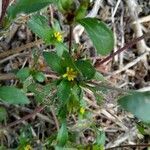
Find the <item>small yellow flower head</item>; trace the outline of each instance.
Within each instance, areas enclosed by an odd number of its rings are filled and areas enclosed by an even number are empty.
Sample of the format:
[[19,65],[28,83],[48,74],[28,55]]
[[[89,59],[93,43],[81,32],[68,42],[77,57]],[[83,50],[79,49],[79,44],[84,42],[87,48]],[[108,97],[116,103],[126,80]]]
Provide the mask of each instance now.
[[25,145],[27,146],[23,149],[26,150],[32,150],[34,149],[30,146],[32,145]]
[[68,81],[73,81],[77,76],[77,72],[76,72],[71,68],[67,67],[67,71],[66,72],[63,76],[65,79],[67,76]]
[[62,40],[62,36],[60,32],[54,32],[54,36],[58,42],[61,42]]
[[80,113],[83,115],[85,112],[85,110],[82,106],[80,109]]

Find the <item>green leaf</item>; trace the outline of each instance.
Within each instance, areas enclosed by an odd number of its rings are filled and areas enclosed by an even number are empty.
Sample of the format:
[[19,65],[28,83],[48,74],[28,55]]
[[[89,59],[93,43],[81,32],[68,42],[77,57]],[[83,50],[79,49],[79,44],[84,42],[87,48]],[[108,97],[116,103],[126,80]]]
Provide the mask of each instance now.
[[60,121],[64,121],[66,118],[68,113],[67,106],[63,104],[60,104],[58,110],[57,109],[58,118]]
[[100,81],[106,81],[106,80],[102,74],[97,71],[96,72],[94,78],[95,80]]
[[75,9],[75,2],[71,0],[57,0],[57,5],[59,10],[63,13],[65,13],[69,11],[74,11]]
[[25,94],[19,89],[15,88],[16,87],[2,86],[4,87],[0,87],[0,98],[1,100],[10,104],[29,104],[29,101]]
[[25,13],[27,14],[32,13],[38,11],[43,8],[45,7],[54,1],[55,0],[43,0],[45,1],[41,0],[17,0],[16,3],[12,4],[8,9],[8,14],[10,17],[11,18],[15,18],[17,14],[21,13]]
[[47,63],[51,68],[52,70],[56,72],[61,73],[63,72],[63,69],[61,65],[61,58],[57,56],[59,55],[56,54],[56,52],[44,52],[43,54],[44,58]]
[[58,92],[57,92],[59,100],[63,103],[61,104],[66,104],[68,101],[70,97],[71,91],[71,82],[70,82],[67,80],[62,80],[58,86]]
[[71,92],[72,92],[72,93],[77,101],[80,101],[83,97],[83,92],[80,86],[76,85],[74,85]]
[[23,68],[19,70],[16,75],[17,77],[18,78],[22,81],[26,80],[30,75],[30,69],[28,68]]
[[29,20],[27,24],[30,29],[41,38],[48,44],[50,44],[52,41],[52,32],[53,32],[51,28],[48,26],[48,22],[47,18],[43,17],[45,16],[37,15],[33,15],[35,16],[32,16],[30,20]]
[[68,51],[67,46],[63,43],[57,43],[55,44],[56,50],[56,52],[59,57],[63,57],[62,56],[64,52],[64,51]]
[[93,67],[89,61],[85,60],[79,60],[75,62],[76,66],[82,74],[87,80],[92,79],[94,76],[96,71],[94,67]]
[[61,64],[64,68],[68,68],[67,67],[74,69],[72,70],[76,70],[77,69],[72,58],[68,52],[66,51],[64,51],[62,57]]
[[53,86],[53,84],[48,84],[44,86],[37,83],[35,83],[31,84],[28,88],[28,91],[33,92],[36,100],[39,102],[42,102],[48,100],[48,99],[51,95],[51,90]]
[[75,14],[75,18],[76,20],[83,19],[85,16],[86,15],[88,6],[90,2],[89,0],[82,0],[80,3],[80,5]]
[[120,106],[124,108],[125,110],[130,112],[136,116],[138,118],[144,122],[149,123],[150,123],[150,93],[149,91],[147,92],[139,92],[133,93],[129,95],[124,96],[120,98],[119,98],[118,102]]
[[0,150],[7,150],[7,148],[3,146],[0,146]]
[[66,143],[68,139],[68,133],[67,129],[66,122],[63,122],[59,131],[57,137],[58,146],[62,146],[63,147]]
[[105,132],[101,130],[97,130],[96,134],[97,132],[96,140],[96,144],[99,145],[103,145],[104,147],[106,138],[105,133]]
[[93,93],[97,102],[97,104],[101,105],[104,99],[104,97],[102,91],[98,90],[97,89],[93,87],[94,88],[90,88],[90,89]]
[[142,126],[137,124],[137,126],[136,126],[140,134],[145,135],[145,130],[144,126]]
[[0,107],[0,122],[4,121],[5,119],[6,121],[7,116],[7,112],[5,108],[4,107]]
[[44,82],[45,80],[45,75],[41,72],[37,72],[33,75],[35,79],[39,82]]
[[67,104],[67,109],[69,112],[73,112],[79,109],[80,107],[80,101],[83,97],[82,89],[77,85],[76,85],[72,88],[71,93],[69,100]]
[[105,150],[103,145],[93,145],[92,148],[92,150]]
[[106,26],[106,24],[99,20],[95,18],[85,18],[83,19],[78,21],[85,29],[93,43],[95,48],[96,48],[98,53],[102,55],[106,55],[110,53],[114,46],[114,40],[112,31]]
[[78,99],[76,99],[75,95],[71,94],[69,100],[67,104],[67,110],[69,113],[73,113],[77,111],[78,110],[80,106],[80,101],[79,103]]
[[55,30],[53,31],[63,32],[61,30],[60,21],[55,19],[54,20],[52,26],[52,28]]

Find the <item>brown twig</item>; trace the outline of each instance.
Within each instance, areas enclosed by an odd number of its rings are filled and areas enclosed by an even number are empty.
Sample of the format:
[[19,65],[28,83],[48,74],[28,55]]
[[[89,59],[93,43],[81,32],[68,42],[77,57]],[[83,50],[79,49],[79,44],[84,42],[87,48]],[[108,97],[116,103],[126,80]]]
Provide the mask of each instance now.
[[109,60],[111,59],[118,54],[119,54],[123,51],[131,47],[137,43],[139,41],[150,35],[150,32],[147,33],[139,37],[134,39],[130,42],[125,45],[124,47],[120,48],[115,52],[111,54],[102,60],[96,63],[97,66],[98,64],[98,66],[103,64]]
[[55,113],[55,111],[53,107],[53,106],[50,107],[52,115],[54,119],[55,124],[56,126],[58,132],[59,130],[59,123]]
[[[13,73],[3,73],[1,74],[0,72],[0,81],[4,80],[8,80],[17,79],[17,76]],[[47,78],[58,79],[59,78],[56,73],[49,71],[42,71],[45,75]]]
[[7,125],[5,128],[9,128],[14,126],[22,122],[31,118],[37,114],[38,113],[42,111],[45,107],[46,106],[39,106],[41,107],[37,107],[32,113],[25,116],[20,119],[13,122]]
[[150,145],[150,144],[131,144],[133,145],[129,144],[127,145],[122,145],[109,148],[104,149],[107,150],[114,150],[112,149],[117,150],[115,149],[120,148],[131,147],[129,148],[133,147],[131,148],[135,147],[133,148],[138,147],[149,147]]
[[7,50],[4,52],[0,53],[0,58],[4,58],[8,56],[13,54],[18,53],[26,49],[28,49],[34,47],[36,45],[44,43],[43,42],[40,38],[39,40],[29,43],[26,44],[19,47],[17,47],[13,49]]
[[14,75],[13,73],[5,74],[7,73],[3,74],[0,73],[0,81],[5,80],[7,80],[16,79],[15,73]]
[[9,4],[9,0],[2,0],[2,13],[0,17],[0,25],[1,23],[3,18],[6,12],[6,10]]
[[72,42],[72,36],[73,28],[71,24],[69,27],[69,52],[71,55]]

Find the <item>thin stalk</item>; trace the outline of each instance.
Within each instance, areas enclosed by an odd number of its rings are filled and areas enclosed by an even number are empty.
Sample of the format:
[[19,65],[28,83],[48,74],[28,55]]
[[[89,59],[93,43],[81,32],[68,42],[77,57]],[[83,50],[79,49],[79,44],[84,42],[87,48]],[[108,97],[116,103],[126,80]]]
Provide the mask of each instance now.
[[104,149],[107,150],[116,150],[118,148],[123,148],[127,147],[126,148],[128,147],[132,148],[130,147],[135,148],[140,147],[144,147],[148,148],[150,145],[150,144],[131,144],[133,145],[130,144],[128,145],[122,145],[109,148]]
[[24,121],[29,119],[36,115],[38,113],[42,111],[45,107],[46,106],[40,106],[36,108],[32,113],[25,116],[20,119],[17,120],[7,125],[5,128],[9,128],[21,123]]
[[6,10],[9,4],[9,0],[1,0],[2,2],[1,10],[2,8],[1,12],[0,17],[0,25],[1,23],[3,18],[6,12]]
[[72,25],[69,25],[69,54],[71,54],[72,48],[72,35],[73,29]]

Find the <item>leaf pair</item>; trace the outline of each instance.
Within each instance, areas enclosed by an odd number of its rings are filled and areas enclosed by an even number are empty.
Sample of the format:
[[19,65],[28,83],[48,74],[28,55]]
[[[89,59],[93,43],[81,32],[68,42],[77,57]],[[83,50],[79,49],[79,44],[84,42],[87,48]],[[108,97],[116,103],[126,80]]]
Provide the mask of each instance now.
[[[106,26],[106,24],[95,18],[83,18],[85,19],[78,20],[78,24],[79,22],[85,29],[93,43],[94,46],[99,54],[104,55],[106,55],[110,53],[113,48],[114,44],[114,40],[112,31]],[[48,27],[46,18],[42,16],[38,16],[36,15],[31,18],[28,23],[29,28],[41,38],[48,44],[54,44],[53,37],[52,39],[53,31],[53,30]],[[57,43],[56,46],[57,48]]]
[[25,67],[25,68],[20,69],[17,73],[16,75],[18,79],[19,79],[23,82],[31,75],[36,81],[40,82],[44,82],[45,78],[45,76],[42,72],[38,71],[32,70],[29,68]]
[[45,59],[47,63],[51,68],[54,71],[60,74],[61,75],[62,75],[66,72],[66,68],[68,67],[73,69],[73,70],[78,72],[79,76],[79,78],[83,78],[87,80],[92,79],[94,76],[96,71],[95,69],[88,60],[76,60],[76,61],[72,59],[68,52],[64,51],[63,55],[61,56],[63,57],[59,57],[56,53],[57,52],[44,52],[44,54],[43,54]]
[[[78,9],[78,10],[76,13],[76,22],[74,23],[78,23],[82,25],[85,29],[93,43],[94,46],[99,54],[104,55],[106,55],[110,53],[113,48],[114,44],[114,40],[112,31],[108,28],[106,24],[99,20],[95,18],[86,18],[82,19],[85,14],[88,4],[88,2],[87,1],[83,1]],[[56,3],[55,4],[59,3],[59,0],[58,1],[52,0],[26,0],[17,0],[17,2],[16,3],[11,5],[8,10],[8,16],[11,18],[15,18],[17,14],[22,13],[22,12],[28,14],[38,11],[43,8],[52,3]],[[43,16],[39,15],[35,15],[29,20],[28,25],[32,31],[38,35],[41,38],[48,44],[53,44],[52,41],[52,31],[49,27],[48,24],[48,20]],[[64,6],[72,5],[72,1],[68,0],[70,1],[62,1]]]

